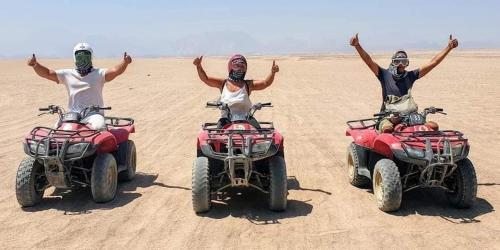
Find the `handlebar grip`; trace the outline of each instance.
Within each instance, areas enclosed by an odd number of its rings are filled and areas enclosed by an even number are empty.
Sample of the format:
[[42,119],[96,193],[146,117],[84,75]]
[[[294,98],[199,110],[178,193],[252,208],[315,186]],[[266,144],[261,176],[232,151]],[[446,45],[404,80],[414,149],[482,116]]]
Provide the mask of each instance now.
[[42,111],[48,111],[51,109],[47,108],[40,108],[37,110]]
[[272,105],[271,102],[266,102],[268,103],[261,103],[262,106],[271,106]]
[[385,116],[387,114],[385,113],[376,113],[372,115],[375,117]]
[[98,109],[105,110],[110,110],[113,108],[109,107],[101,107]]
[[443,108],[436,108],[437,113],[438,112],[442,112],[443,110]]
[[219,107],[221,104],[220,103],[208,102],[207,101],[206,106],[215,107]]

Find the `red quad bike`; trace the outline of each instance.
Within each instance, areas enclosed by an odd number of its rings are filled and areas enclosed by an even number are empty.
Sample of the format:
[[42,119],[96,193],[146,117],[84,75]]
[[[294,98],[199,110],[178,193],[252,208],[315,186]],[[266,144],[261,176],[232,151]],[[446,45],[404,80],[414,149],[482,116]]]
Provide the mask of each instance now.
[[196,213],[210,211],[212,196],[227,188],[234,187],[252,187],[268,195],[268,204],[270,209],[274,211],[282,211],[286,209],[287,203],[287,178],[284,154],[283,137],[274,127],[272,122],[257,122],[253,117],[254,112],[264,107],[272,107],[270,103],[261,103],[255,104],[247,115],[240,117],[231,114],[229,107],[225,104],[219,103],[207,103],[207,107],[214,107],[227,111],[231,122],[221,128],[217,128],[217,123],[204,123],[198,136],[197,145],[197,157],[193,164],[192,175],[192,196],[193,208]]
[[[437,187],[445,189],[447,200],[453,205],[460,208],[467,208],[471,206],[476,196],[477,182],[474,167],[468,158],[469,146],[468,141],[461,132],[452,130],[433,130],[424,125],[428,114],[443,113],[443,109],[431,107],[426,109],[421,113],[414,113],[403,115],[388,111],[373,115],[377,118],[348,121],[346,135],[353,137],[353,142],[347,147],[347,160],[349,181],[353,185],[358,187],[367,186],[371,181],[379,209],[386,212],[395,211],[400,208],[403,193],[416,188]],[[392,114],[397,115],[402,119],[402,123],[397,125],[393,133],[380,133],[375,130],[382,118]]]
[[135,131],[133,119],[128,118],[106,117],[107,130],[103,131],[94,130],[80,122],[85,115],[111,109],[94,106],[86,108],[80,113],[70,112],[66,113],[60,106],[51,105],[46,108],[40,108],[41,114],[59,114],[59,122],[56,129],[45,127],[36,127],[26,135],[24,143],[24,151],[28,156],[19,165],[16,178],[16,196],[19,204],[24,207],[33,206],[42,200],[45,189],[51,186],[64,189],[80,186],[86,187],[90,186],[94,202],[106,202],[114,199],[117,188],[117,179],[124,180],[130,180],[135,176],[136,166],[136,149],[133,141],[129,139],[129,135]]

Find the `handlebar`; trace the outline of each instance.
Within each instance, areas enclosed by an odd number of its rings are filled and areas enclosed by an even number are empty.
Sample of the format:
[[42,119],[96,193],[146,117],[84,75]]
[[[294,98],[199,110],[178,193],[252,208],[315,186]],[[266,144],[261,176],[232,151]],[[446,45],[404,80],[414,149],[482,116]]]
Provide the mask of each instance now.
[[[433,114],[438,113],[446,115],[446,114],[447,113],[443,112],[443,108],[429,107],[427,108],[425,108],[421,114],[424,116],[425,116],[428,114]],[[392,110],[386,110],[372,115],[375,117],[384,117],[392,114],[398,116],[402,113]]]
[[206,105],[208,107],[218,107],[222,105],[222,103],[220,102],[207,102]]
[[[65,111],[60,107],[56,105],[49,105],[48,107],[44,108],[39,108],[38,110],[41,112],[57,113],[60,112],[64,113]],[[110,110],[113,108],[109,107],[90,106],[83,109],[82,112],[84,112],[88,110]]]
[[383,117],[391,114],[398,115],[401,113],[396,111],[390,110],[385,110],[387,111],[383,111],[378,113],[373,114],[374,117]]

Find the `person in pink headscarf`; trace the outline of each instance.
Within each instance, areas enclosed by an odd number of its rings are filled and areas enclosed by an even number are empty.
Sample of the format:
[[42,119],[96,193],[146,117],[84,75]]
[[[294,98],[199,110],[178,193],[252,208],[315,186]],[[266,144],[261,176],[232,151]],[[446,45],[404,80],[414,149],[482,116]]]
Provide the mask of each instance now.
[[[228,63],[228,76],[224,78],[213,77],[206,74],[201,64],[202,62],[203,56],[194,59],[193,64],[196,66],[199,78],[207,85],[211,87],[218,88],[221,92],[220,102],[228,104],[233,115],[246,115],[252,106],[249,96],[253,90],[262,90],[268,87],[273,83],[275,75],[279,71],[279,67],[274,60],[269,75],[263,80],[246,80],[245,77],[247,70],[247,62],[244,56],[238,54],[231,57]],[[223,111],[222,116],[218,123],[218,127],[222,127],[226,124],[230,122],[228,118],[227,113]]]

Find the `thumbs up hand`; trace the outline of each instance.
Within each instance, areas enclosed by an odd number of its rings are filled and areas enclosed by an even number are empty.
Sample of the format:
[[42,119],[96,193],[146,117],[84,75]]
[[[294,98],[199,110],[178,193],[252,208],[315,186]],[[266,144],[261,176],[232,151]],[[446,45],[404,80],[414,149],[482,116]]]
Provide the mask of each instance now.
[[199,56],[201,57],[197,57],[193,60],[193,64],[198,67],[200,67],[202,62],[203,56]]
[[359,44],[358,32],[357,34],[356,32],[356,35],[351,38],[350,41],[350,45],[355,47],[356,46],[360,45]]
[[280,66],[276,65],[275,60],[273,60],[272,68],[271,71],[273,74],[279,72],[279,67]]
[[455,37],[455,40],[450,33],[448,44],[448,47],[451,49],[453,49],[457,47],[458,47],[458,41]]
[[123,58],[123,59],[126,64],[128,64],[132,63],[132,59],[125,51]]
[[33,55],[32,53],[32,57],[28,60],[27,65],[33,67],[37,64],[36,58],[34,53]]

